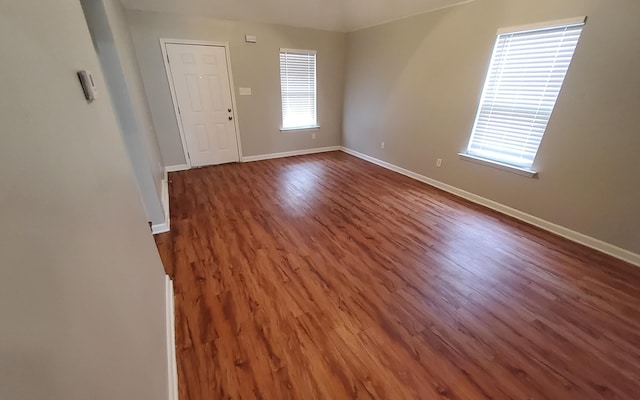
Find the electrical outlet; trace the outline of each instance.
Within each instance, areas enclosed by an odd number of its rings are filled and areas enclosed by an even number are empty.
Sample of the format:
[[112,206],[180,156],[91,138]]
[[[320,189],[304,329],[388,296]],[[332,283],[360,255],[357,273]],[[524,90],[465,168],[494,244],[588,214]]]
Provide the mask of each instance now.
[[436,166],[439,167],[441,167],[442,163],[442,159],[440,158],[438,158],[436,162]]
[[314,139],[315,141],[316,137],[316,133],[312,133],[312,139]]
[[381,142],[380,147],[382,149],[386,148],[385,147],[385,142]]

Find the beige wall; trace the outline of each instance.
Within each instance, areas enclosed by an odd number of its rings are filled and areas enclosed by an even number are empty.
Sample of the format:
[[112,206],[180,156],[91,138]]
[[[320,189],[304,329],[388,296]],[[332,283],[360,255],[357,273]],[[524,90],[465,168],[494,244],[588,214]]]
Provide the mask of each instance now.
[[[344,144],[350,148],[634,252],[640,254],[640,164],[637,159],[640,145],[640,54],[637,50],[640,42],[640,2],[633,0],[546,0],[536,1],[510,0],[477,0],[468,4],[406,19],[348,34],[345,100]],[[458,159],[457,153],[465,150],[472,126],[497,29],[507,27],[584,15],[589,18],[534,166],[540,173],[539,179],[532,179]],[[441,169],[434,166],[437,158],[444,159]],[[380,141],[385,141],[385,150],[380,148]]]
[[140,194],[146,210],[148,220],[155,224],[165,223],[165,213],[162,203],[162,181],[164,177],[164,167],[145,94],[123,7],[119,0],[80,0],[105,77],[110,95],[131,164],[132,164]]
[[[171,99],[159,42],[160,38],[185,39],[224,42],[229,42],[241,137],[243,156],[257,155],[337,145],[341,145],[344,56],[345,34],[325,31],[271,25],[229,21],[136,11],[128,11],[127,16],[146,90],[165,165],[177,165],[185,162],[177,124]],[[321,128],[316,131],[280,132],[281,118],[279,69],[279,51],[280,47],[287,48],[314,49],[318,51],[318,115]],[[238,87],[252,87],[253,96],[238,96]],[[251,44],[243,42],[245,34],[258,35],[258,44]],[[312,132],[317,132],[317,139],[312,139]]]
[[[2,144],[0,148],[0,314],[0,399],[100,400],[161,400],[168,399],[165,320],[164,273],[137,194],[131,170],[79,2],[55,0],[45,2],[0,0],[0,47],[4,52],[0,77],[0,119],[2,123]],[[75,71],[86,68],[94,72],[100,92],[96,102],[86,104]]]

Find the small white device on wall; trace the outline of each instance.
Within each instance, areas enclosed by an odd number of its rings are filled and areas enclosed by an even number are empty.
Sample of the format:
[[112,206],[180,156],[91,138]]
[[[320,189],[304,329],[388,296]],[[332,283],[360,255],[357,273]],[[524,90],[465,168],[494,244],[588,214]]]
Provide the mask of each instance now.
[[77,73],[82,87],[84,92],[85,98],[90,102],[97,98],[97,88],[95,83],[94,78],[92,73],[86,70],[82,70]]

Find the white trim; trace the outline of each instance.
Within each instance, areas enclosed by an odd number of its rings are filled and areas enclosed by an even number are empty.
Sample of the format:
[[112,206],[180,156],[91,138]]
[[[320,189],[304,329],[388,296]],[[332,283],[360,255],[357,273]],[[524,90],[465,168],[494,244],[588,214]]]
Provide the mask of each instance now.
[[226,43],[224,47],[225,47],[225,52],[227,65],[228,75],[230,86],[230,92],[232,104],[233,114],[233,119],[235,127],[236,135],[238,158],[238,162],[241,162],[242,158],[242,147],[240,131],[239,122],[237,111],[238,109],[236,101],[235,92],[236,90],[233,77],[230,52],[229,43]]
[[614,257],[640,267],[640,255],[586,235],[550,222],[496,202],[419,174],[367,155],[345,147],[341,147],[341,150],[346,153],[427,184],[468,200],[530,224],[570,240]]
[[174,113],[177,123],[186,165],[191,169],[191,164],[186,144],[186,140],[177,102],[177,98],[171,72],[170,64],[168,60],[168,54],[166,48],[166,43],[177,43],[174,41],[166,40],[161,38],[160,41],[161,50],[167,79],[169,85],[172,103],[174,108]]
[[176,165],[165,166],[165,173],[174,172],[189,170],[190,169],[189,165],[185,164],[180,164]]
[[161,198],[165,219],[163,223],[152,225],[152,234],[156,234],[165,233],[170,231],[170,213],[169,200],[168,181],[167,172],[165,169],[165,177],[162,181],[161,186],[161,192],[162,198]]
[[171,69],[166,48],[167,44],[193,45],[222,47],[224,48],[230,87],[230,93],[232,104],[232,110],[236,136],[237,145],[238,161],[242,161],[242,148],[237,109],[235,94],[235,88],[231,64],[229,42],[221,42],[193,40],[159,38],[164,66],[170,90],[172,102],[174,107],[174,114],[177,122],[186,164],[189,170],[192,167],[186,143],[186,139],[178,107],[177,98],[171,72]]
[[517,32],[521,32],[535,30],[539,30],[563,26],[576,25],[585,24],[587,18],[585,15],[580,17],[568,18],[538,23],[522,25],[513,27],[502,28],[498,29],[497,34],[505,34]]
[[178,400],[178,387],[177,364],[176,353],[175,330],[175,309],[173,283],[169,275],[165,275],[165,294],[166,316],[167,353],[168,388],[168,400]]
[[300,150],[284,152],[267,154],[252,156],[243,157],[242,162],[249,162],[287,157],[294,156],[313,154],[326,152],[339,151],[342,149],[341,146],[330,146],[328,147],[316,148],[310,149]]
[[318,125],[311,125],[313,126],[294,127],[284,128],[286,127],[281,127],[280,130],[281,132],[296,131],[315,130],[319,129],[321,127]]
[[317,50],[294,49],[285,48],[280,48],[280,53],[303,54],[302,55],[312,54],[317,55]]
[[172,44],[197,45],[206,46],[216,46],[223,47],[228,46],[229,42],[209,41],[198,40],[188,39],[178,39],[164,38],[160,38],[160,42],[163,44],[169,43]]
[[488,159],[483,158],[469,154],[465,153],[458,153],[459,157],[464,160],[495,168],[527,177],[532,178],[537,177],[538,172],[531,170],[511,165]]

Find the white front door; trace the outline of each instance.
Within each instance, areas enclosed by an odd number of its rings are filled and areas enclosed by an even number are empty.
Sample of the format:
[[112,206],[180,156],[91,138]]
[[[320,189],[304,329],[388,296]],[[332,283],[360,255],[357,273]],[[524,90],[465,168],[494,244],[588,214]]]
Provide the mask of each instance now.
[[228,71],[225,47],[201,45],[173,44],[166,43],[166,48],[168,56],[170,71],[187,149],[192,166],[212,165],[239,161],[238,146],[232,104],[230,79]]

